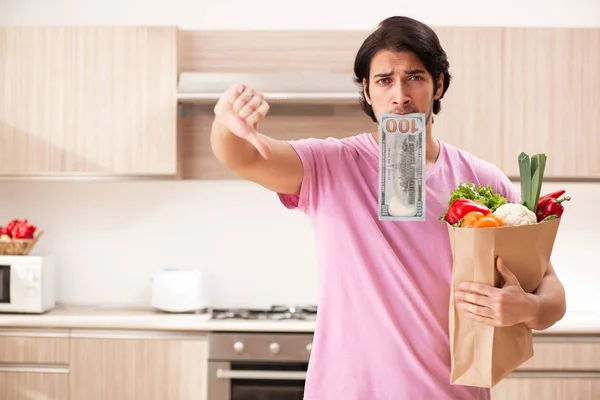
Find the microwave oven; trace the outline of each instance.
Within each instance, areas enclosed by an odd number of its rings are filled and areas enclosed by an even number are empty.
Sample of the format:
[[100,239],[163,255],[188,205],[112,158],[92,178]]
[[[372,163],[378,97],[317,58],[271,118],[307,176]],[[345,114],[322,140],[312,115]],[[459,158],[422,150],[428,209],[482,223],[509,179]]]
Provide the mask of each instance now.
[[24,313],[41,314],[55,307],[55,274],[54,265],[50,256],[22,256],[0,255],[0,313]]

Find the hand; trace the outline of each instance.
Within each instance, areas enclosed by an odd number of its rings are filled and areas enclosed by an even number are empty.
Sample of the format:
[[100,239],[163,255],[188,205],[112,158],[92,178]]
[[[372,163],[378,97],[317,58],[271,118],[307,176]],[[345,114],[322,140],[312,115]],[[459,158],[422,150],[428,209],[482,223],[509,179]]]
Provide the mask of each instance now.
[[250,142],[266,160],[270,157],[270,149],[268,145],[257,132],[257,124],[265,117],[269,110],[269,105],[264,99],[263,94],[247,86],[241,84],[237,84],[230,87],[221,97],[214,108],[215,118],[215,124],[224,127],[237,136]]
[[501,289],[489,285],[465,282],[460,285],[463,290],[455,292],[455,297],[458,302],[458,307],[465,310],[467,316],[474,320],[498,327],[504,327],[531,321],[535,318],[539,306],[539,302],[535,295],[526,293],[521,287],[516,277],[503,264],[499,256],[496,261],[496,267],[505,281]]

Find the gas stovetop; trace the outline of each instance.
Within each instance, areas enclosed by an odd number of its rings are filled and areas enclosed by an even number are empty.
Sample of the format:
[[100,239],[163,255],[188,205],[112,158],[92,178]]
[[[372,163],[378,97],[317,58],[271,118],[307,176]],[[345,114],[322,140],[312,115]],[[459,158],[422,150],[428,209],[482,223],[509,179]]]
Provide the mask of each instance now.
[[224,309],[216,308],[211,310],[211,318],[219,320],[230,319],[261,320],[316,320],[317,305],[299,306],[274,305],[269,308],[263,309],[257,309],[253,308],[245,309]]

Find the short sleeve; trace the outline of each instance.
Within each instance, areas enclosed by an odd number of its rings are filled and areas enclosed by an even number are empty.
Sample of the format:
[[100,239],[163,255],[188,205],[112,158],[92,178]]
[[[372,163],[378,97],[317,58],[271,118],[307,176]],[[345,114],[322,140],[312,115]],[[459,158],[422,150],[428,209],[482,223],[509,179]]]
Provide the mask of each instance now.
[[495,191],[502,194],[506,198],[509,203],[521,203],[521,194],[514,183],[510,181],[510,180],[502,171],[498,170],[497,174],[496,183],[496,187]]
[[317,209],[322,197],[327,195],[328,190],[331,186],[335,168],[340,158],[340,150],[341,146],[338,139],[330,138],[326,139],[308,138],[304,139],[288,141],[301,160],[303,168],[303,178],[299,195],[278,193],[277,194],[282,204],[289,209],[297,209],[305,213],[310,213]]

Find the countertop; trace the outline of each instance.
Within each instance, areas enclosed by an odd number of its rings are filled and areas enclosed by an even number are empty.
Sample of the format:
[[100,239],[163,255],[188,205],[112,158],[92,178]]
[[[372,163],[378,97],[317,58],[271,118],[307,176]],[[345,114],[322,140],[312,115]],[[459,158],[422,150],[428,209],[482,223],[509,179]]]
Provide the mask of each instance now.
[[[35,328],[50,329],[54,328],[71,329],[115,329],[138,330],[158,330],[198,332],[223,331],[271,332],[314,332],[316,321],[287,320],[283,321],[211,320],[208,313],[187,313],[181,314],[169,313],[148,309],[78,306],[60,306],[46,313],[38,315],[16,314],[0,314],[0,328]],[[600,312],[588,311],[571,311],[560,321],[552,327],[544,331],[534,331],[534,334],[600,334]]]

